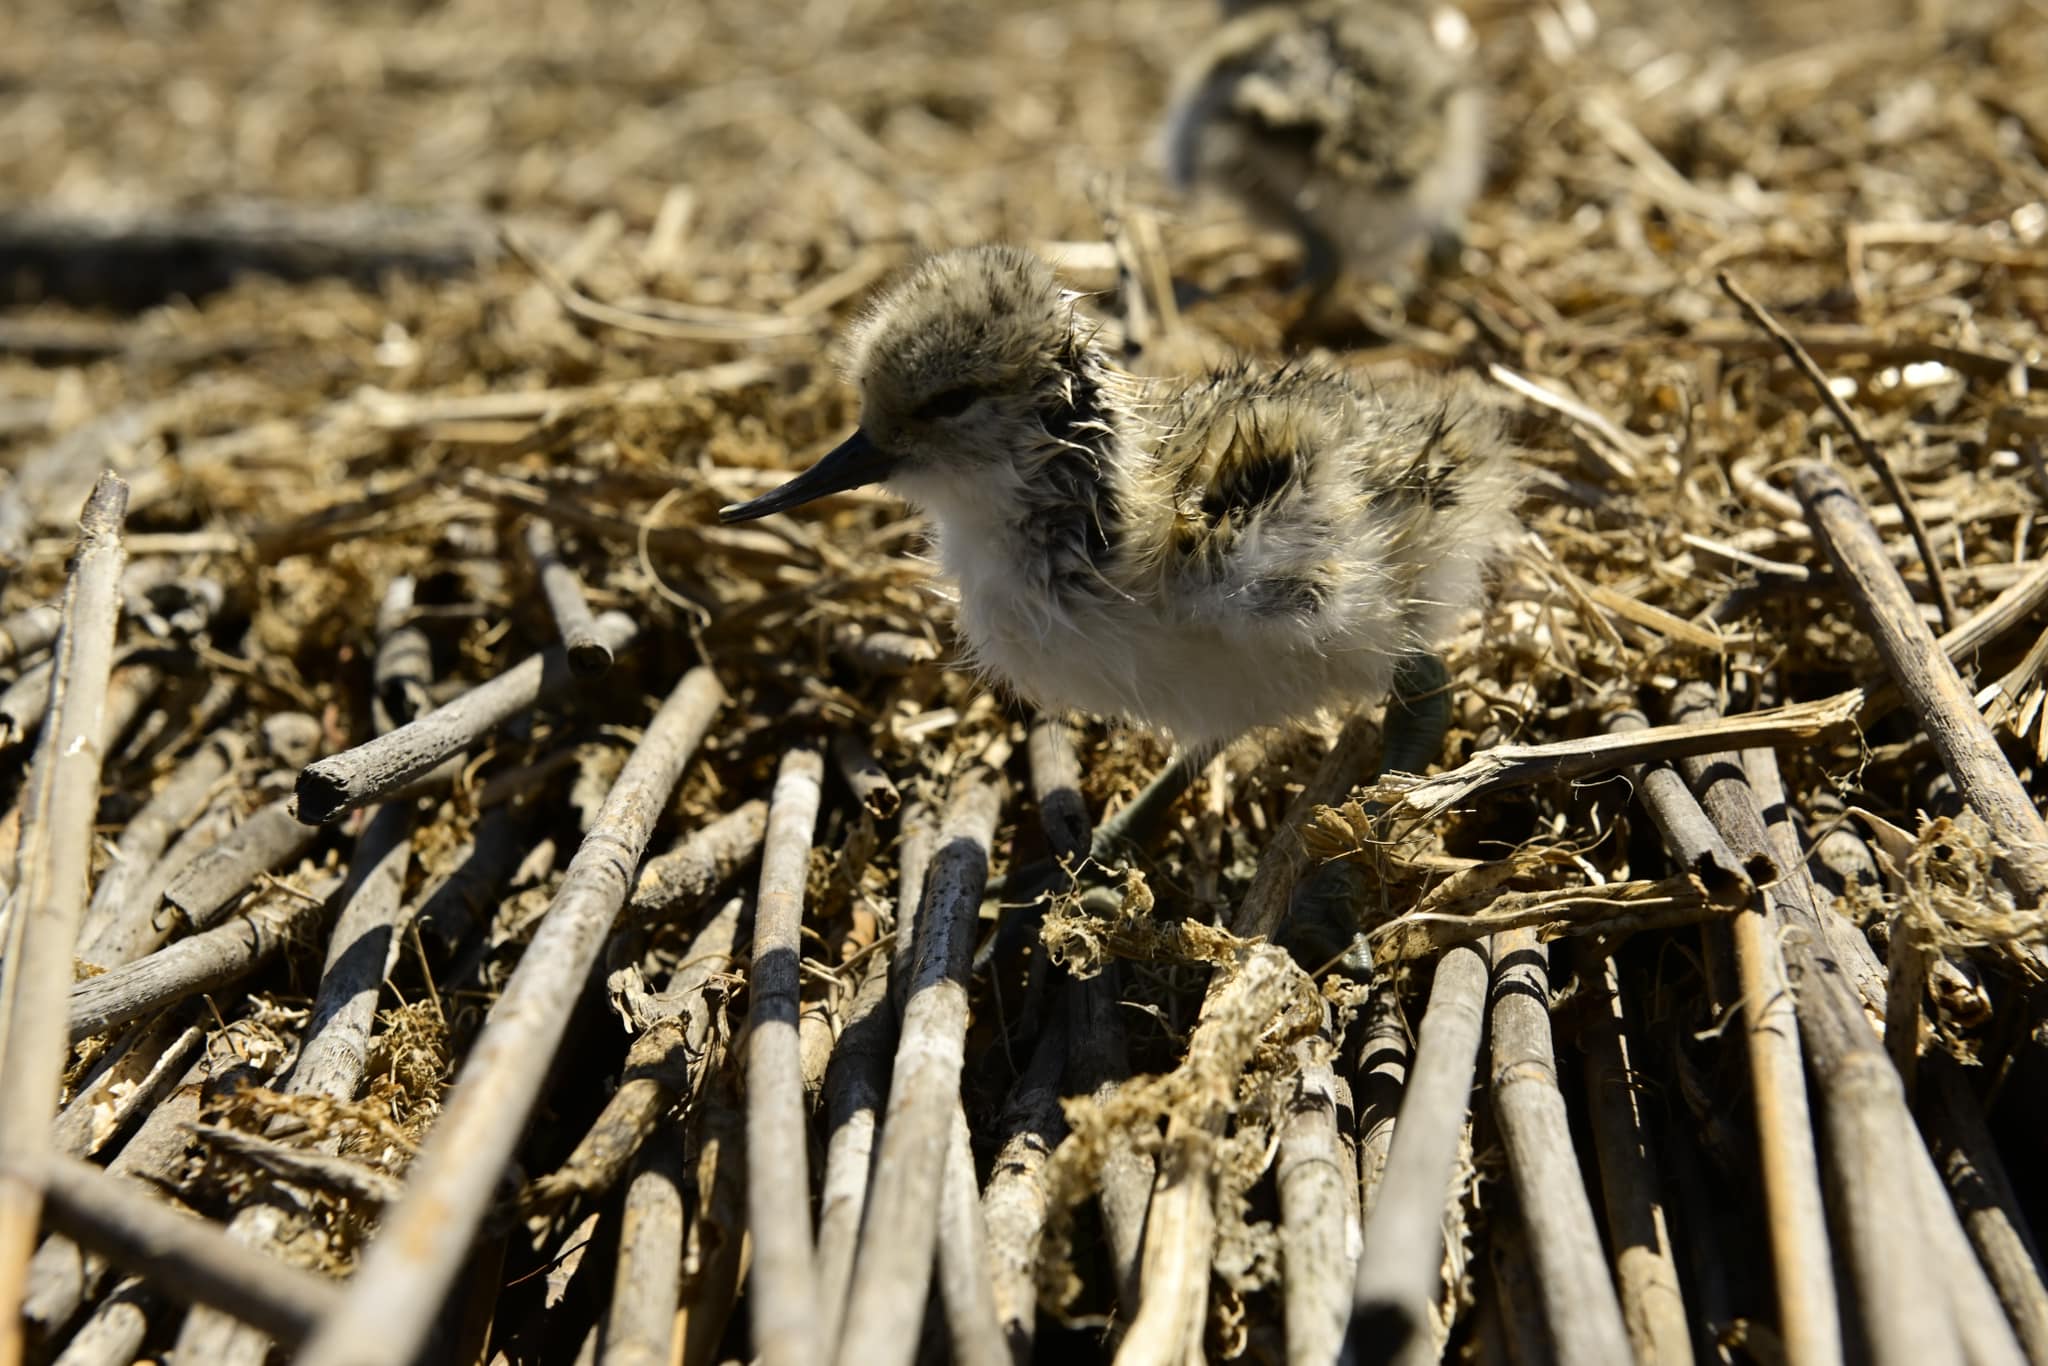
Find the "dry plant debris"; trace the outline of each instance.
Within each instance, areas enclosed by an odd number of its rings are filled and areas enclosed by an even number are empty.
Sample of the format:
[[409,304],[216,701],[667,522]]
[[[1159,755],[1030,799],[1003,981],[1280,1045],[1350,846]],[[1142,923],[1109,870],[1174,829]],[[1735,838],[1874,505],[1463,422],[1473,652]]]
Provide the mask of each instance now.
[[2041,803],[2048,743],[2048,14],[2037,0],[1476,2],[1467,8],[1492,99],[1493,171],[1462,244],[1406,296],[1350,287],[1320,346],[1366,377],[1427,367],[1489,386],[1537,470],[1527,539],[1449,655],[1453,732],[1437,767],[1365,788],[1381,703],[1225,754],[1131,865],[1074,886],[1061,874],[1166,756],[1157,741],[1085,718],[1034,718],[963,671],[914,516],[874,492],[733,529],[714,510],[769,487],[847,428],[833,341],[868,290],[921,249],[1000,237],[1039,245],[1151,366],[1282,350],[1295,323],[1290,242],[1160,187],[1148,151],[1173,65],[1216,21],[1206,0],[1016,7],[879,0],[398,5],[14,2],[0,25],[0,923],[0,1361],[707,1363],[734,1360],[1551,1360],[1619,1350],[1653,1361],[2048,1361],[2038,1135],[2048,1128]]

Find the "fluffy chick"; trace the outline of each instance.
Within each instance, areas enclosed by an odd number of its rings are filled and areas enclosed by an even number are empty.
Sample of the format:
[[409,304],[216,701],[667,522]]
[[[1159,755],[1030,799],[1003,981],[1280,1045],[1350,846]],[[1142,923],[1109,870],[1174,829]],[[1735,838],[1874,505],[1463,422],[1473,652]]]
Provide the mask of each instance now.
[[983,246],[932,256],[884,294],[852,331],[849,372],[861,395],[860,429],[810,469],[771,493],[720,513],[729,522],[781,512],[834,492],[879,481],[931,517],[940,564],[959,584],[959,625],[976,663],[1038,706],[1082,709],[1154,726],[1193,750],[1386,691],[1402,658],[1431,649],[1481,593],[1485,568],[1515,532],[1521,473],[1492,413],[1463,388],[1425,380],[1371,386],[1309,363],[1267,370],[1244,363],[1195,378],[1137,378],[1114,367],[1044,261],[1015,247]]
[[1455,10],[1426,10],[1421,0],[1311,0],[1243,6],[1187,62],[1177,82],[1163,138],[1167,176],[1180,189],[1209,184],[1236,195],[1254,214],[1292,230],[1303,241],[1303,279],[1318,294],[1346,267],[1369,279],[1402,280],[1425,241],[1453,233],[1484,181],[1484,104],[1464,55],[1469,30]]

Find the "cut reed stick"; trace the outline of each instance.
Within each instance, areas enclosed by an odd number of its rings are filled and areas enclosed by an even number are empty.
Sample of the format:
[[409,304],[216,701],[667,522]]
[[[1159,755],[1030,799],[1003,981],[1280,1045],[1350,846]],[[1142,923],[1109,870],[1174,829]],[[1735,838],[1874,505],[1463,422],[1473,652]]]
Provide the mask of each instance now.
[[258,1326],[289,1346],[302,1342],[320,1317],[333,1311],[341,1296],[333,1282],[241,1247],[208,1221],[178,1211],[151,1196],[143,1184],[112,1174],[76,1159],[47,1155],[42,1160],[51,1225],[59,1232],[184,1301],[211,1305]]
[[81,931],[79,956],[101,967],[114,967],[134,957],[134,942],[111,937],[124,909],[143,889],[174,835],[191,823],[240,759],[246,745],[239,735],[223,729],[207,737],[130,820],[116,843],[111,860],[101,873]]
[[74,1089],[73,1098],[58,1115],[51,1128],[51,1147],[69,1157],[87,1158],[94,1156],[138,1114],[152,1110],[186,1071],[205,1036],[202,1029],[188,1022],[185,1012],[169,1011],[130,1032],[109,1058]]
[[264,874],[278,869],[310,847],[318,832],[294,818],[292,799],[283,798],[255,810],[216,845],[198,857],[166,885],[164,897],[194,929],[204,930],[221,922],[230,906]]
[[1262,942],[1249,948],[1234,968],[1213,979],[1180,1069],[1192,1081],[1191,1094],[1169,1117],[1147,1220],[1145,1247],[1139,1278],[1140,1297],[1115,1359],[1119,1366],[1173,1366],[1200,1357],[1215,1239],[1216,1150],[1235,1107],[1237,1082],[1269,1027],[1298,1001],[1306,978],[1285,952]]
[[688,918],[737,874],[759,851],[767,823],[768,804],[757,799],[749,801],[679,840],[671,849],[649,860],[641,870],[630,903],[636,917]]
[[[1802,1037],[1781,947],[1782,921],[1768,897],[1730,920],[1750,1078],[1781,1334],[1790,1363],[1828,1363],[1842,1360],[1841,1327],[1812,1118],[1800,1048]],[[1732,754],[1680,759],[1680,768],[1708,810],[1716,814],[1716,777],[1741,771]],[[1707,722],[1717,713],[1718,702],[1708,684],[1689,684],[1671,699],[1671,714],[1678,723]],[[1776,869],[1759,823],[1757,840],[1745,841],[1720,818],[1715,823],[1735,859],[1761,859],[1755,867]]]
[[746,1088],[747,1226],[753,1245],[750,1293],[755,1349],[766,1366],[808,1366],[825,1358],[819,1332],[818,1286],[811,1227],[807,1124],[800,1037],[802,918],[810,855],[821,797],[823,761],[818,751],[800,748],[783,756],[769,806],[753,929],[752,962],[748,978],[749,1018],[745,1062]]
[[44,603],[32,605],[0,621],[0,665],[7,665],[30,657],[49,645],[57,636],[62,618],[61,610],[54,605]]
[[496,904],[504,885],[510,881],[529,851],[519,838],[519,818],[509,805],[489,806],[473,829],[470,844],[460,863],[421,897],[419,909],[411,919],[418,933],[450,948],[466,939],[474,926]]
[[1453,947],[1438,961],[1378,1193],[1365,1218],[1364,1251],[1357,1268],[1343,1360],[1353,1363],[1396,1362],[1411,1366],[1435,1362],[1439,1354],[1430,1317],[1442,1279],[1445,1204],[1451,1197],[1460,1139],[1465,1126],[1485,1010],[1489,963],[1483,944]]
[[51,1366],[128,1366],[139,1358],[148,1333],[150,1315],[160,1307],[160,1298],[139,1278],[130,1277],[122,1281],[100,1301]]
[[1490,1014],[1492,1061],[1491,1096],[1529,1241],[1550,1336],[1560,1359],[1567,1361],[1626,1361],[1631,1345],[1574,1148],[1566,1104],[1558,1083],[1550,1025],[1548,956],[1530,929],[1496,934],[1491,947],[1494,969]]
[[51,681],[56,672],[57,660],[46,659],[22,672],[0,692],[0,749],[22,742],[35,733],[48,712]]
[[[298,819],[310,824],[328,823],[359,807],[387,797],[430,772],[504,722],[571,685],[572,677],[564,648],[552,647],[521,662],[497,677],[391,731],[355,747],[310,764],[300,773],[296,790]],[[607,613],[596,619],[599,640],[614,651],[623,650],[638,632],[635,623],[621,613]]]
[[1809,460],[1794,467],[1794,484],[1817,538],[1834,564],[1894,681],[1904,693],[1961,794],[1984,817],[1998,843],[2004,875],[2023,904],[2033,908],[2048,898],[2048,831],[1948,657],[1913,610],[1909,593],[1888,559],[1865,506],[1836,470]]
[[682,1137],[680,1127],[657,1135],[641,1151],[624,1199],[612,1292],[600,1338],[597,1366],[669,1366],[675,1333],[683,1246]]
[[995,1132],[1001,1143],[980,1201],[987,1233],[995,1312],[1011,1360],[1021,1366],[1030,1361],[1036,1327],[1036,1273],[1050,1196],[1044,1181],[1045,1162],[1067,1131],[1060,1107],[1060,1084],[1068,1056],[1067,1016],[1056,1012],[1040,1035],[1028,1064],[1008,1098]]
[[901,804],[901,794],[860,736],[852,731],[841,730],[833,735],[830,748],[836,768],[861,806],[878,820],[885,820],[895,815]]
[[820,1192],[817,1249],[822,1341],[837,1342],[872,1173],[874,1143],[896,1041],[896,1017],[889,999],[889,961],[877,953],[869,958],[831,1059],[825,1081],[826,1144],[824,1169]]
[[926,876],[917,922],[916,953],[889,1090],[889,1099],[841,1336],[833,1359],[845,1366],[905,1366],[914,1357],[932,1271],[949,1128],[958,1099],[968,1017],[966,977],[995,828],[1005,794],[1001,777],[985,767],[974,767],[957,778]]
[[0,974],[0,1145],[0,1366],[18,1366],[25,1349],[20,1314],[39,1215],[50,1121],[58,1107],[65,1061],[64,998],[74,975],[72,958],[87,899],[100,777],[102,715],[119,617],[128,485],[109,473],[100,476],[81,514],[79,542],[66,588],[50,689],[49,720],[36,756],[25,801],[19,873],[6,928],[4,974]]
[[[1746,868],[1735,856],[1675,770],[1663,764],[1634,766],[1628,772],[1634,792],[1654,822],[1674,863],[1697,878],[1716,905],[1732,909],[1757,905],[1757,886],[1775,880],[1778,868],[1767,857]],[[1638,733],[1649,726],[1640,712],[1625,710],[1609,714],[1604,721],[1610,734]]]
[[1679,1275],[1640,1078],[1633,1064],[1636,1048],[1622,991],[1618,966],[1612,956],[1581,953],[1577,966],[1593,992],[1595,1005],[1582,1037],[1585,1054],[1584,1082],[1601,1180],[1601,1193],[1623,1318],[1635,1361],[1662,1366],[1689,1366],[1694,1357],[1683,1289]]
[[556,1170],[535,1180],[522,1197],[527,1208],[551,1208],[573,1197],[602,1194],[616,1184],[639,1149],[654,1136],[665,1115],[680,1102],[686,1112],[703,1090],[710,1062],[716,1011],[711,993],[737,968],[734,945],[746,899],[736,895],[690,940],[682,961],[663,991],[652,997],[647,1020],[627,1051],[619,1085],[571,1153]]
[[1854,721],[1864,695],[1852,690],[1828,698],[1689,725],[1655,727],[1625,735],[1603,735],[1533,746],[1504,745],[1483,751],[1453,770],[1423,778],[1402,774],[1382,778],[1371,791],[1389,803],[1389,815],[1426,821],[1485,792],[1547,780],[1570,780],[1647,762],[1751,746],[1813,739]]
[[938,1214],[936,1279],[951,1347],[951,1359],[965,1366],[1013,1366],[1000,1324],[991,1284],[988,1237],[977,1192],[978,1184],[965,1113],[956,1100],[946,1148]]
[[536,516],[525,523],[524,545],[561,636],[570,669],[575,676],[586,679],[599,677],[609,670],[613,661],[613,648],[603,638],[576,571],[560,555],[553,524]]
[[66,1015],[69,1038],[74,1042],[240,980],[286,946],[297,942],[325,917],[327,900],[340,881],[331,877],[317,880],[308,891],[282,884],[261,894],[246,911],[207,931],[179,941],[108,972],[82,980],[70,987]]
[[711,671],[700,666],[686,674],[649,724],[566,872],[561,887],[475,1042],[443,1113],[413,1166],[407,1197],[391,1212],[338,1309],[326,1317],[303,1353],[304,1366],[374,1363],[415,1357],[489,1207],[492,1193],[515,1149],[602,943],[630,891],[630,878],[672,790],[723,700]]
[[1039,714],[1034,718],[1028,733],[1027,755],[1034,799],[1040,824],[1056,860],[1070,866],[1085,857],[1092,840],[1092,823],[1082,791],[1080,764],[1067,723],[1057,715]]
[[376,627],[378,642],[372,668],[373,706],[380,711],[375,720],[379,734],[410,721],[430,707],[429,690],[433,681],[431,641],[412,619],[416,584],[410,575],[397,575],[389,582],[378,608]]
[[1957,625],[1957,608],[1924,522],[1897,471],[1800,342],[1725,271],[1717,273],[1717,283],[1745,313],[1781,347],[1850,436],[1866,464],[1877,473],[1893,503],[1898,507],[1934,590],[1944,631]]
[[1358,1152],[1358,1205],[1361,1221],[1371,1211],[1382,1181],[1410,1064],[1410,1033],[1401,1008],[1399,991],[1393,978],[1383,977],[1373,983],[1366,1003],[1358,1058],[1352,1085],[1355,1105]]
[[399,952],[405,882],[410,862],[414,813],[407,804],[393,803],[377,808],[355,844],[313,1004],[288,1086],[289,1093],[353,1100],[361,1089],[379,996]]
[[1338,1358],[1350,1309],[1353,1268],[1348,1227],[1355,1205],[1355,1163],[1338,1125],[1337,1080],[1331,1061],[1327,1019],[1316,1037],[1298,1042],[1294,1049],[1299,1071],[1280,1131],[1275,1177],[1281,1213],[1282,1288],[1287,1361],[1294,1366],[1320,1366]]

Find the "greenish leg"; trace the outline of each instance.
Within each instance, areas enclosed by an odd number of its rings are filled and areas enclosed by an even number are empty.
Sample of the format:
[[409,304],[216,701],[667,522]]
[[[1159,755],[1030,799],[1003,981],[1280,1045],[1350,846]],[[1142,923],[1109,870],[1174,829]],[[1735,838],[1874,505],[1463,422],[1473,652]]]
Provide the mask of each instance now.
[[1213,747],[1197,751],[1177,749],[1165,767],[1123,808],[1096,827],[1089,854],[1093,861],[1105,865],[1124,862],[1152,843],[1163,831],[1174,804],[1185,794],[1216,751]]

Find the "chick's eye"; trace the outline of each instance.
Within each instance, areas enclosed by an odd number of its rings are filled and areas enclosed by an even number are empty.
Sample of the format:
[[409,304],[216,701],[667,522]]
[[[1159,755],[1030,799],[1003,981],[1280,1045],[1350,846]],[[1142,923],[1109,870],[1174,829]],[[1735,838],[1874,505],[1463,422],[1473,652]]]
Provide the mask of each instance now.
[[980,391],[970,386],[961,386],[941,391],[927,399],[916,408],[915,413],[916,418],[927,420],[951,418],[960,415],[982,395]]

